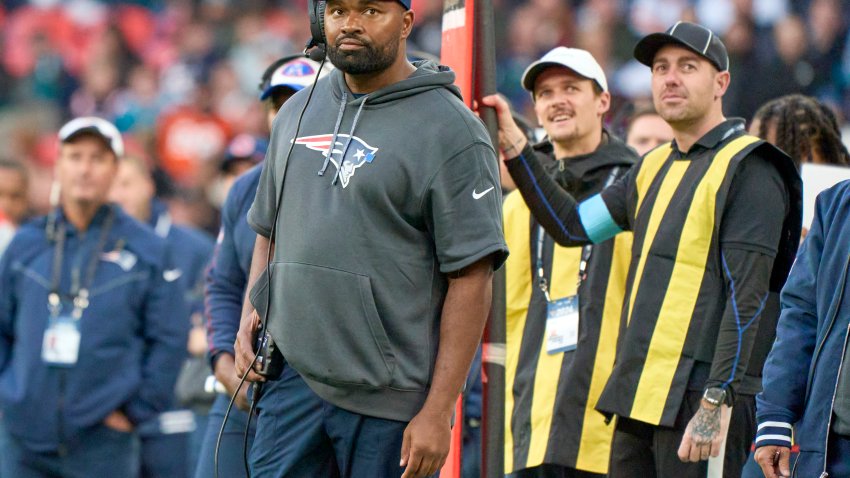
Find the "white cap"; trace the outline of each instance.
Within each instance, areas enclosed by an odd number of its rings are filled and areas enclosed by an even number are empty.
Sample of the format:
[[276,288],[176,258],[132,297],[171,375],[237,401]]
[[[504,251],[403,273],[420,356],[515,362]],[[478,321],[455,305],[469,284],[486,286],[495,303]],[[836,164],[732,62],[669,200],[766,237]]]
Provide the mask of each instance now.
[[608,91],[608,85],[603,69],[588,51],[575,48],[569,48],[561,46],[555,48],[533,63],[525,71],[521,80],[523,88],[533,93],[535,80],[540,73],[547,68],[554,66],[566,67],[581,76],[596,82],[603,91]]
[[67,123],[60,129],[58,134],[60,142],[64,143],[81,133],[89,133],[98,135],[104,138],[115,155],[120,158],[124,153],[124,144],[119,130],[110,122],[98,117],[80,117],[72,120]]
[[317,74],[320,78],[326,75],[331,69],[329,61],[320,71],[320,64],[308,58],[298,57],[280,65],[270,76],[267,83],[263,85],[262,92],[260,98],[262,100],[266,99],[276,87],[287,87],[295,91],[298,91],[312,84]]

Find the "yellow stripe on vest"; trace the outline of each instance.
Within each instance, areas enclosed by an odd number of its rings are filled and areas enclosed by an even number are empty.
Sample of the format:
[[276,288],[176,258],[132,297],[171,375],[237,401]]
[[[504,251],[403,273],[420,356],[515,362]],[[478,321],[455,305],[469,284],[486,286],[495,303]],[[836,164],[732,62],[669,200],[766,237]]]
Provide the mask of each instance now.
[[[555,412],[555,404],[558,386],[565,353],[548,354],[546,350],[546,338],[544,335],[541,345],[535,375],[530,416],[531,426],[531,436],[526,468],[539,466],[544,462],[546,451],[549,445],[552,422]],[[567,248],[556,245],[553,252],[550,286],[550,298],[554,300],[575,295],[577,291],[579,266],[582,248],[578,247]]]
[[636,179],[637,193],[638,194],[635,217],[640,210],[642,202],[645,197],[652,182],[666,161],[672,151],[672,143],[668,143],[658,147],[646,155],[643,159]]
[[596,404],[613,369],[620,323],[633,241],[632,233],[621,233],[615,237],[610,269],[606,292],[598,343],[583,421],[583,430],[575,468],[593,473],[604,474],[608,473],[608,464],[614,428],[614,423],[605,424],[606,417],[594,409]]
[[[662,181],[658,194],[652,207],[651,213],[643,240],[642,248],[630,294],[627,324],[631,322],[634,305],[649,251],[661,222],[674,194],[678,188],[682,178],[690,165],[690,161],[674,161]],[[649,188],[647,183],[651,183],[653,178],[644,179],[647,184],[645,191]],[[637,183],[640,191],[642,183]],[[640,203],[641,196],[638,199]]]
[[526,318],[532,290],[530,263],[530,251],[529,234],[530,212],[519,193],[514,191],[505,198],[503,210],[505,240],[511,252],[506,261],[506,320],[505,435],[505,470],[513,470],[513,434],[511,428],[513,408],[514,409],[513,386],[516,375]]
[[[635,396],[630,418],[653,424],[660,423],[671,385],[676,372],[695,306],[700,291],[714,231],[716,212],[715,208],[716,196],[723,182],[733,157],[759,139],[751,136],[743,136],[732,141],[715,155],[710,166],[697,188],[681,233],[674,266],[650,343],[647,356]],[[660,193],[653,210],[653,220],[657,209],[665,209],[670,197],[663,198]],[[655,238],[648,235],[644,243],[644,254],[650,249],[646,246]]]

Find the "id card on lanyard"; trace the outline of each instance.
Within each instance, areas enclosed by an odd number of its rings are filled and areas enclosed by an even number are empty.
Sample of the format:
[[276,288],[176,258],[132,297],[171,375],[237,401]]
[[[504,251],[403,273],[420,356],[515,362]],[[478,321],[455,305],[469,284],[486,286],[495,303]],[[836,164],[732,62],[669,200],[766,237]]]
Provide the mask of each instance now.
[[113,222],[114,214],[112,208],[104,223],[98,244],[91,254],[84,280],[81,284],[79,267],[72,268],[72,282],[71,293],[73,309],[70,314],[63,312],[63,305],[59,290],[64,252],[66,228],[64,222],[59,229],[53,256],[51,287],[48,299],[49,319],[44,333],[42,347],[42,359],[46,364],[58,367],[72,367],[78,362],[81,339],[80,322],[84,312],[89,307],[89,289],[92,284],[100,257]]
[[[579,333],[580,313],[580,308],[578,292],[574,295],[555,300],[551,300],[543,266],[543,248],[546,236],[545,229],[539,225],[537,237],[536,261],[538,277],[538,285],[543,293],[547,303],[547,315],[545,331],[546,349],[548,354],[552,355],[574,350],[577,346]],[[582,249],[578,280],[579,288],[587,275],[587,268],[592,252],[592,245],[585,245]],[[619,167],[615,167],[610,173],[604,187],[610,186],[616,178]]]
[[[547,316],[544,336],[546,343],[546,350],[548,354],[552,355],[574,350],[577,346],[579,330],[579,299],[578,294],[554,300],[551,299],[543,265],[543,248],[546,236],[545,231],[542,226],[538,228],[536,258],[538,281],[538,286],[543,293],[547,304]],[[581,261],[579,269],[579,285],[583,279],[592,247],[588,245],[583,248]]]

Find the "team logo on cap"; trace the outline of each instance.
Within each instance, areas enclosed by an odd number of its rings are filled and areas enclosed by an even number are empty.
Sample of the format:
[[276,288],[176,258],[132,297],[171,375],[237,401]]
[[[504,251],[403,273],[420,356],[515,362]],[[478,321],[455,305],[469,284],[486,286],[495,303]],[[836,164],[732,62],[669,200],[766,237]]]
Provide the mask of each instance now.
[[[339,172],[339,178],[343,188],[347,187],[356,170],[362,166],[371,163],[374,159],[378,149],[369,145],[359,137],[345,134],[338,134],[332,149],[331,144],[333,138],[332,134],[298,137],[293,143],[303,145],[312,150],[321,152],[323,157],[329,157],[332,162]],[[344,157],[342,157],[347,142],[349,143]]]
[[301,84],[312,79],[316,72],[316,68],[305,60],[298,59],[286,63],[274,73],[270,83],[273,85],[279,85],[293,82],[297,84]]

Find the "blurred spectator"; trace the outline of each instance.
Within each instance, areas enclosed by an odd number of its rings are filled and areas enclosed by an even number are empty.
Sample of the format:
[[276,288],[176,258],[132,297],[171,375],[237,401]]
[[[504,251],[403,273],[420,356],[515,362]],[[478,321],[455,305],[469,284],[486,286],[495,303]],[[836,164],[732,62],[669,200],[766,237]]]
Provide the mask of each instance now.
[[723,39],[729,55],[730,65],[729,70],[734,73],[725,97],[729,100],[724,102],[724,113],[729,116],[734,116],[750,118],[760,104],[759,86],[763,84],[763,79],[759,74],[761,63],[757,48],[758,31],[754,20],[751,16],[740,15],[729,26]]
[[814,75],[810,84],[805,91],[820,99],[825,100],[832,104],[838,104],[841,99],[840,70],[843,50],[847,37],[847,23],[842,14],[842,6],[840,0],[812,0],[809,7],[808,16],[808,30],[810,38],[809,61],[812,66]]
[[115,118],[115,107],[116,91],[119,86],[119,71],[116,65],[105,59],[90,62],[83,73],[81,86],[71,95],[69,107],[72,116],[95,116],[109,118]]
[[[183,321],[187,328],[191,327],[188,346],[189,358],[183,367],[179,383],[183,389],[183,396],[189,403],[179,403],[172,397],[170,411],[163,413],[140,425],[138,430],[141,440],[141,476],[149,478],[191,477],[200,445],[201,439],[193,440],[198,445],[193,451],[190,447],[190,433],[195,432],[202,437],[205,430],[204,421],[215,395],[204,391],[204,380],[208,373],[205,357],[206,348],[205,329],[202,318],[203,302],[203,273],[212,255],[213,240],[199,231],[174,224],[164,204],[156,198],[153,180],[147,164],[138,157],[126,156],[121,159],[116,178],[112,186],[110,197],[135,219],[150,226],[158,236],[165,240],[174,256],[173,268],[164,271],[165,279],[173,282],[180,290],[190,308],[191,316],[168,315],[172,321]],[[189,405],[192,410],[178,410]]]
[[625,134],[626,144],[634,149],[640,157],[653,149],[662,144],[672,141],[673,137],[673,131],[669,124],[656,112],[654,108],[648,107],[638,110],[632,114],[628,121]]
[[164,241],[108,201],[108,192],[118,170],[118,159],[123,153],[123,141],[116,127],[99,118],[77,118],[60,129],[60,146],[55,175],[61,190],[61,199],[49,216],[21,227],[0,261],[0,377],[0,399],[3,411],[3,476],[135,476],[137,463],[136,427],[154,417],[168,405],[179,366],[185,351],[187,324],[174,318],[187,313],[183,298],[166,273],[172,266]]
[[114,99],[113,112],[116,126],[123,132],[145,132],[153,129],[163,106],[159,93],[158,79],[154,69],[146,65],[137,65],[129,72],[127,86],[119,91]]
[[214,181],[208,186],[207,191],[208,198],[213,205],[220,209],[234,181],[240,176],[259,163],[264,159],[268,145],[267,140],[247,134],[239,134],[231,141],[226,150],[220,166],[220,172]]
[[850,165],[850,157],[842,142],[836,118],[833,112],[825,105],[810,97],[794,94],[772,100],[762,106],[755,115],[749,129],[750,133],[762,138],[783,150],[793,159],[798,169],[802,163],[834,164],[846,166]]
[[29,198],[29,175],[25,165],[18,161],[14,161],[5,159],[0,159],[0,211],[13,226],[18,227],[26,220],[30,213]]
[[230,136],[230,126],[212,111],[210,90],[202,86],[190,92],[194,102],[172,110],[159,117],[157,129],[157,150],[160,164],[166,172],[180,184],[190,188],[206,183],[214,174],[213,159],[224,150]]

